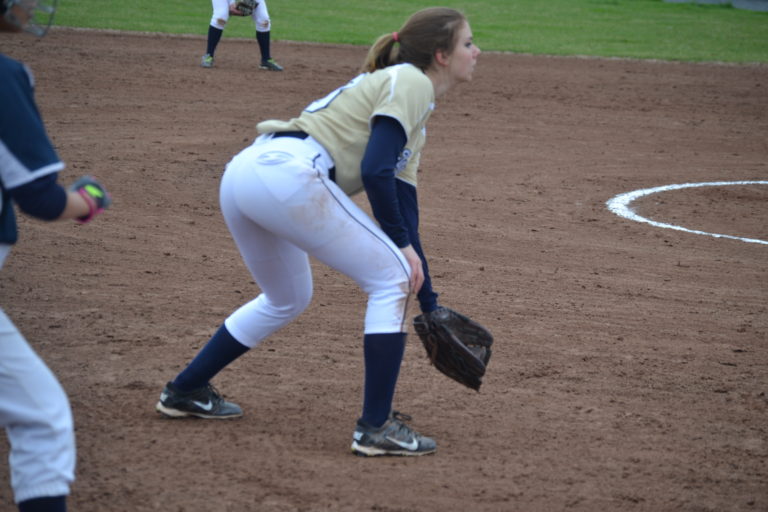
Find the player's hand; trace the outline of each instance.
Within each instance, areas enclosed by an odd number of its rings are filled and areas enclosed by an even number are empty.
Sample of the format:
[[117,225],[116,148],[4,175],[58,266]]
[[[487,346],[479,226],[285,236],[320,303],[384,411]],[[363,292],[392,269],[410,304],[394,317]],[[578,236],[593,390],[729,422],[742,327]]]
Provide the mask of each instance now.
[[424,282],[424,274],[422,261],[411,245],[409,245],[400,249],[408,262],[411,268],[410,284],[411,292],[417,294]]
[[97,215],[102,212],[110,206],[112,201],[111,196],[107,191],[104,186],[91,176],[85,176],[80,178],[69,187],[69,191],[78,194],[85,202],[88,207],[88,214],[77,218],[77,222],[82,223],[86,223],[90,221]]

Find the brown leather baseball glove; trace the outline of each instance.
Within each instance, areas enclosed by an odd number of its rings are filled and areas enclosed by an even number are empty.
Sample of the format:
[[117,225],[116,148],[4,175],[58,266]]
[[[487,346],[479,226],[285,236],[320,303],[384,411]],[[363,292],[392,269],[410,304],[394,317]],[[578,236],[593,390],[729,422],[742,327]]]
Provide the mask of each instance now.
[[435,368],[452,379],[478,392],[491,355],[492,335],[485,327],[465,316],[446,307],[439,307],[436,311],[416,316],[413,321],[414,328],[422,342],[428,356]]

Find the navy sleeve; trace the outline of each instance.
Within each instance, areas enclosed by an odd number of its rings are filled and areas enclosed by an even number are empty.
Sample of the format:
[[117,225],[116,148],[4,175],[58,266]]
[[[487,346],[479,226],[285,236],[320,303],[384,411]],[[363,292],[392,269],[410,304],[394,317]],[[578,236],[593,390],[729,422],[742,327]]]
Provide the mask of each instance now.
[[407,141],[405,133],[399,122],[393,118],[378,115],[374,120],[370,136],[361,165],[362,181],[372,209],[373,215],[382,229],[398,247],[403,248],[411,244],[398,202],[398,196],[395,175],[395,169],[399,158]]
[[43,220],[56,220],[64,210],[67,202],[67,193],[57,182],[57,173],[52,173],[13,189],[9,190],[9,194],[24,213]]
[[397,193],[399,200],[399,206],[412,245],[422,261],[424,274],[424,282],[417,296],[419,301],[420,307],[422,312],[431,312],[438,308],[437,295],[432,288],[427,260],[420,244],[420,238],[418,232],[419,220],[417,191],[416,187],[401,180],[396,180]]
[[0,176],[6,189],[15,188],[46,174],[60,171],[64,167],[51,143],[34,99],[33,79],[30,71],[21,63],[0,55],[0,163]]
[[[20,201],[19,205],[21,209],[41,218],[57,218],[63,210],[66,203],[66,193],[62,190],[55,190],[55,174],[64,168],[48,137],[34,99],[34,82],[31,72],[22,63],[0,54],[0,187],[2,194],[0,213],[0,243],[13,244],[19,238],[12,198]],[[39,183],[34,182],[50,174],[54,177]]]

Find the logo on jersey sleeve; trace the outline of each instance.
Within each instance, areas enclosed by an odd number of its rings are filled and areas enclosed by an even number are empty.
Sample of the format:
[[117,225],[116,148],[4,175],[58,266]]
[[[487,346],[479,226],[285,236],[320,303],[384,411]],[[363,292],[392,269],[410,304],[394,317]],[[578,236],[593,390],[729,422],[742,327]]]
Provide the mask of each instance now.
[[395,173],[398,174],[406,168],[412,154],[412,150],[405,148],[402,152],[398,159],[397,163],[395,167]]

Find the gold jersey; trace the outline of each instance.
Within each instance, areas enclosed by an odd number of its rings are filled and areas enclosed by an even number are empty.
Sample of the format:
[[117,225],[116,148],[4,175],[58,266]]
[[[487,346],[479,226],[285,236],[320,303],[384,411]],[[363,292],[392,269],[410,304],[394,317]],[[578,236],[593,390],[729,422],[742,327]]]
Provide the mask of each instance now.
[[259,123],[256,128],[260,134],[285,131],[304,131],[318,141],[328,152],[334,160],[336,170],[335,181],[346,194],[352,195],[362,191],[361,164],[370,134],[371,124],[375,116],[387,116],[399,121],[408,139],[395,169],[397,178],[417,186],[417,170],[421,152],[426,139],[425,125],[434,107],[434,89],[430,79],[414,65],[405,63],[360,75],[323,98],[313,102],[297,117],[288,121],[270,120]]

